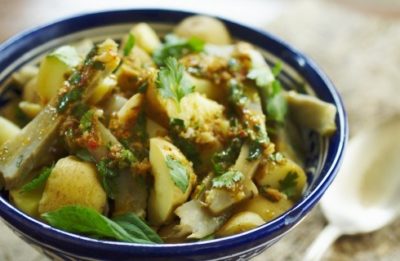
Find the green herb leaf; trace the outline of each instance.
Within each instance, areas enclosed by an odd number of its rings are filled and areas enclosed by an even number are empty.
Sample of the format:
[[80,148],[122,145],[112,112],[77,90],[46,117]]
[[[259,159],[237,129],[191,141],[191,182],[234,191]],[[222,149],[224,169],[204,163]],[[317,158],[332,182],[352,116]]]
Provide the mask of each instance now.
[[217,175],[221,175],[225,173],[229,167],[233,165],[238,157],[242,145],[242,141],[238,138],[234,138],[226,149],[216,153],[212,156],[211,162],[213,167],[214,173]]
[[165,43],[159,48],[154,51],[153,55],[153,59],[157,65],[161,66],[165,64],[168,57],[173,57],[178,59],[186,54],[191,53],[195,53],[203,51],[205,43],[199,39],[194,37],[187,40],[179,38],[174,35],[170,34],[165,37]]
[[114,169],[109,166],[110,160],[105,159],[100,161],[95,165],[101,177],[102,183],[102,185],[105,190],[107,194],[111,199],[115,199],[115,183],[114,179],[118,174],[118,172]]
[[288,172],[285,178],[279,181],[280,189],[281,192],[285,193],[288,197],[292,197],[295,194],[296,190],[298,174],[297,172]]
[[179,161],[175,159],[168,155],[166,158],[166,163],[168,167],[170,170],[170,172],[172,179],[177,187],[184,193],[185,193],[189,185],[189,176],[187,172],[187,168]]
[[236,183],[240,181],[244,178],[244,175],[239,171],[235,170],[231,170],[226,172],[220,176],[216,177],[212,180],[212,183],[213,187],[218,188],[222,188],[224,187],[229,189],[233,188]]
[[164,98],[170,98],[174,100],[178,105],[183,97],[190,93],[194,92],[194,87],[184,75],[184,69],[183,65],[178,62],[175,58],[170,57],[166,59],[165,66],[161,68],[158,75],[157,84],[158,89]]
[[141,93],[146,93],[146,92],[148,88],[148,82],[145,82],[138,87],[138,92]]
[[129,33],[128,38],[125,44],[123,51],[124,56],[128,56],[133,48],[135,44],[135,39],[134,35],[130,34]]
[[249,153],[247,158],[245,158],[249,161],[255,160],[259,158],[261,155],[263,151],[263,148],[264,142],[260,140],[256,139],[257,140],[250,140],[249,143]]
[[248,100],[246,96],[244,95],[243,88],[238,82],[237,80],[233,79],[231,80],[230,80],[228,84],[229,92],[229,96],[228,98],[231,103],[236,106],[243,106],[247,101]]
[[170,122],[170,135],[173,141],[173,142],[182,152],[194,165],[195,167],[201,164],[201,161],[199,152],[197,148],[193,142],[180,136],[179,134],[185,129],[185,124],[183,120],[177,118],[173,118]]
[[148,139],[147,127],[147,123],[146,114],[144,110],[142,110],[139,115],[136,122],[135,126],[134,126],[132,131],[144,144]]
[[266,104],[267,104],[266,110],[267,112],[267,116],[272,119],[278,122],[284,122],[285,117],[288,109],[287,108],[287,102],[282,92],[282,87],[279,81],[275,80],[272,84],[270,88],[272,89],[271,94],[268,96]]
[[93,110],[89,110],[81,117],[79,127],[83,132],[91,130],[93,126],[93,122],[94,112]]
[[65,112],[69,105],[70,104],[80,99],[82,95],[82,89],[80,88],[75,88],[71,90],[62,95],[59,99],[57,107],[57,111],[61,113],[64,112]]
[[28,183],[24,185],[21,189],[21,192],[24,193],[32,191],[39,188],[40,187],[44,186],[53,169],[53,165],[52,167],[46,167],[42,169],[37,177]]
[[72,205],[61,208],[55,211],[49,212],[42,214],[42,218],[52,226],[69,232],[82,234],[92,236],[96,238],[104,238],[113,239],[125,242],[146,244],[151,243],[156,243],[151,241],[146,237],[129,233],[117,223],[100,214],[91,208],[80,206]]
[[248,78],[253,80],[255,81],[257,86],[260,87],[265,87],[267,86],[275,80],[274,74],[273,73],[268,66],[264,66],[262,67],[254,68],[250,70],[247,76]]
[[79,119],[88,111],[90,110],[90,107],[87,105],[83,103],[78,103],[73,107],[72,111],[72,115]]
[[77,157],[83,161],[88,162],[95,162],[94,158],[92,156],[88,150],[83,148],[78,150],[77,150],[75,154]]
[[280,74],[282,70],[282,66],[283,66],[281,61],[278,61],[274,66],[272,69],[272,74],[275,76],[273,77],[277,77]]
[[159,236],[155,231],[151,228],[141,219],[139,217],[132,213],[126,213],[128,214],[121,215],[113,218],[113,221],[117,223],[119,225],[132,236],[140,238],[145,238],[150,241],[156,243],[163,243],[162,239]]
[[128,149],[122,149],[121,152],[121,156],[122,160],[130,165],[131,164],[135,162],[137,162],[137,160],[133,153]]

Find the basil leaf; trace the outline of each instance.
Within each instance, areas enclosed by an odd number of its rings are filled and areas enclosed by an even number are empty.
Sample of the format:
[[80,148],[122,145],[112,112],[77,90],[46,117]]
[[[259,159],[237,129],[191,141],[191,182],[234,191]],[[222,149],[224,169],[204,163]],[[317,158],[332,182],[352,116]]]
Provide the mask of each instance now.
[[132,236],[143,238],[145,238],[150,241],[157,243],[163,243],[162,239],[159,236],[155,231],[151,228],[142,220],[139,217],[132,213],[126,213],[128,214],[121,215],[113,218],[113,221],[120,225],[123,229],[124,229]]
[[88,150],[83,148],[81,149],[79,149],[75,154],[77,157],[83,161],[88,162],[95,162],[94,158],[92,156]]
[[21,189],[21,193],[24,193],[32,191],[40,187],[44,186],[53,169],[53,165],[52,167],[46,167],[41,170],[39,176],[34,179],[28,183],[24,185]]
[[170,171],[171,176],[176,186],[184,193],[185,193],[189,185],[189,179],[187,171],[187,168],[179,161],[175,159],[168,155],[166,158],[166,163]]
[[97,238],[109,238],[125,242],[149,244],[147,243],[154,243],[146,238],[135,236],[129,233],[118,224],[117,223],[102,215],[90,208],[76,205],[70,205],[54,211],[45,213],[40,216],[52,226],[69,232],[87,235]]

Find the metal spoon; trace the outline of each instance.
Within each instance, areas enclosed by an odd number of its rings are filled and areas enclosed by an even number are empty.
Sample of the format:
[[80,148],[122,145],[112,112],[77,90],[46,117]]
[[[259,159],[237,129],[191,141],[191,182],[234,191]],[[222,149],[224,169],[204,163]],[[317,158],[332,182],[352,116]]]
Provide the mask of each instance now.
[[338,176],[321,200],[320,204],[322,211],[329,223],[308,249],[304,257],[303,261],[318,261],[333,242],[341,235],[350,235],[371,232],[381,228],[394,220],[400,212],[400,205],[397,201],[400,197],[400,117],[396,117],[363,132],[350,141],[342,167]]

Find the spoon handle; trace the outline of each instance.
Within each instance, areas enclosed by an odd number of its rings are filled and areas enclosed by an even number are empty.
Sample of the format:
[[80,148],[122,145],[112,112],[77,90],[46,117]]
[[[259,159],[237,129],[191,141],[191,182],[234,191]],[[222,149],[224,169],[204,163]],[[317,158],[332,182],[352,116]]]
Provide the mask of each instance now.
[[334,226],[330,224],[329,225],[325,227],[311,245],[308,249],[303,259],[303,261],[320,261],[323,255],[329,247],[329,246],[333,244],[338,237],[342,234],[340,230],[335,226]]

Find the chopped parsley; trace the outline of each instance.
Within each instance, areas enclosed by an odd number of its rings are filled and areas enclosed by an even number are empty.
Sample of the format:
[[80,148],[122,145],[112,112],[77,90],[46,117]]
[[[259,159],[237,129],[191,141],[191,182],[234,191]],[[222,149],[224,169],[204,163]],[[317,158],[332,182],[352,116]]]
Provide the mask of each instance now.
[[80,88],[73,88],[73,89],[63,94],[59,99],[57,107],[57,111],[60,113],[61,113],[65,112],[70,104],[77,101],[81,98],[82,94],[82,89]]
[[280,191],[287,195],[289,198],[294,196],[294,195],[296,191],[297,182],[298,174],[299,173],[291,171],[289,172],[288,172],[285,178],[279,181],[280,188]]
[[249,141],[249,151],[248,155],[246,159],[249,161],[255,160],[259,158],[263,152],[264,150],[264,146],[265,142],[261,140],[257,139],[255,139]]
[[107,159],[103,159],[96,164],[96,167],[101,177],[102,183],[102,185],[105,190],[107,194],[111,199],[115,199],[115,184],[114,179],[118,174],[117,170],[109,166],[110,162],[111,161]]
[[231,79],[228,84],[229,92],[229,98],[228,98],[231,103],[236,106],[243,106],[247,101],[247,97],[244,95],[243,88],[236,79]]
[[168,155],[166,158],[166,163],[168,167],[170,170],[171,177],[176,186],[184,193],[186,192],[189,185],[189,176],[187,172],[187,168],[179,161]]
[[268,117],[278,122],[283,123],[287,112],[287,103],[286,99],[283,94],[282,89],[281,83],[277,80],[275,80],[270,86],[268,93],[266,104],[267,117]]
[[183,120],[178,118],[175,118],[170,120],[170,135],[174,144],[178,147],[187,158],[193,163],[195,167],[201,164],[200,156],[199,152],[197,148],[193,142],[180,136],[180,134],[185,128],[185,124]]
[[240,171],[234,170],[230,170],[219,176],[214,178],[212,181],[212,186],[215,188],[225,188],[223,187],[230,189],[234,188],[235,184],[240,181],[244,178],[244,176]]
[[94,112],[93,110],[89,110],[81,117],[79,127],[83,132],[91,130],[93,126],[93,122]]
[[137,160],[133,153],[128,149],[122,149],[121,152],[121,159],[125,162],[129,164],[136,162]]
[[129,33],[128,38],[123,49],[123,52],[124,56],[128,56],[133,48],[135,44],[135,39],[134,35],[130,34]]
[[165,67],[161,67],[161,68],[158,74],[157,87],[160,93],[164,98],[168,98],[172,99],[179,105],[182,98],[188,94],[192,93],[194,90],[194,86],[190,82],[188,78],[184,74],[184,69],[183,65],[178,62],[174,57],[167,58],[165,63]]
[[197,38],[193,37],[189,39],[183,39],[171,34],[170,34],[165,37],[165,43],[159,48],[154,51],[153,55],[153,59],[157,65],[161,66],[164,65],[169,57],[173,57],[178,59],[186,54],[191,53],[197,53],[203,51],[205,43],[201,40]]
[[282,69],[282,63],[277,63],[272,70],[267,66],[254,68],[248,73],[247,77],[255,81],[256,85],[259,89],[263,102],[263,110],[267,117],[267,120],[275,121],[279,123],[283,123],[287,112],[287,103],[285,98],[283,94],[283,89],[281,84],[277,77],[280,73]]
[[230,143],[229,146],[225,149],[219,152],[215,153],[212,157],[211,161],[214,173],[217,175],[221,175],[226,172],[229,167],[233,165],[238,157],[242,145],[242,141],[238,138],[234,138]]

